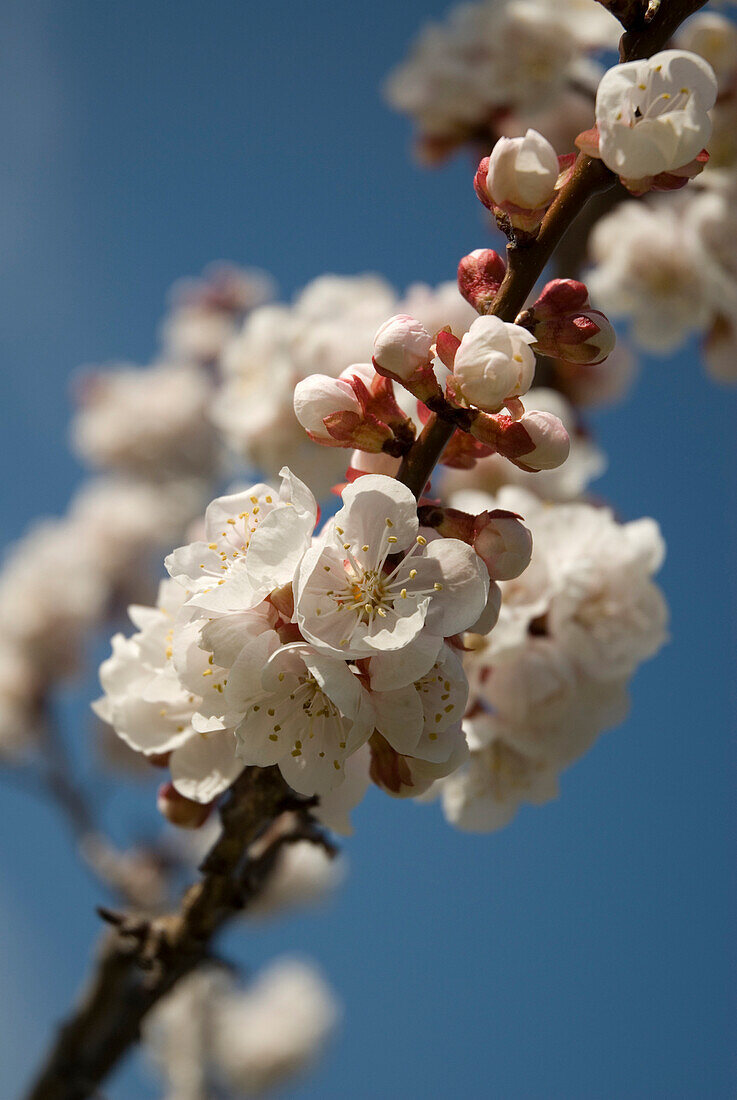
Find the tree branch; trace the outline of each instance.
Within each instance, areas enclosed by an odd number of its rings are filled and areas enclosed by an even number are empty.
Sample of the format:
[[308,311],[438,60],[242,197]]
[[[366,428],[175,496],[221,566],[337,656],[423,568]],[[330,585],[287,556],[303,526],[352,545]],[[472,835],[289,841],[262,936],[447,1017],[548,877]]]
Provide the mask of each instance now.
[[[304,806],[295,807],[295,798],[276,768],[247,769],[235,783],[221,811],[223,833],[204,862],[202,879],[189,890],[178,913],[149,921],[108,915],[119,926],[104,939],[96,970],[78,1008],[63,1027],[41,1073],[28,1094],[28,1100],[88,1100],[102,1080],[139,1037],[141,1023],[148,1010],[183,977],[207,957],[211,937],[255,896],[272,869],[275,851],[288,840],[319,833]],[[612,187],[616,179],[602,163],[580,154],[570,179],[552,203],[534,243],[507,246],[508,269],[490,312],[513,323],[563,235],[592,195]],[[619,48],[622,61],[649,56],[661,49],[686,17],[701,8],[705,0],[662,0],[648,24],[625,34]],[[397,477],[419,497],[456,426],[433,414],[402,464]],[[250,857],[246,854],[257,837],[273,834],[275,838]],[[285,812],[293,826],[276,824]]]
[[[507,322],[514,322],[559,243],[592,196],[611,190],[617,182],[617,177],[599,160],[580,153],[575,163],[571,177],[561,189],[545,215],[537,237],[529,243],[510,242],[507,246],[507,269],[505,277],[488,312]],[[682,21],[705,5],[706,0],[662,0],[655,15],[639,29],[625,32],[620,43],[620,59],[624,62],[647,57],[663,49]],[[453,422],[442,420],[442,413],[432,415],[412,448],[403,461],[397,476],[419,498],[455,429]]]
[[52,1051],[28,1095],[28,1100],[86,1100],[139,1037],[142,1020],[151,1007],[208,956],[213,935],[229,920],[244,910],[266,884],[282,846],[305,838],[334,850],[309,815],[308,802],[293,794],[276,768],[248,768],[235,783],[221,810],[222,833],[202,864],[202,878],[187,891],[179,913],[148,919],[101,910],[102,917],[115,926],[103,939],[92,978],[71,1018],[61,1027]]

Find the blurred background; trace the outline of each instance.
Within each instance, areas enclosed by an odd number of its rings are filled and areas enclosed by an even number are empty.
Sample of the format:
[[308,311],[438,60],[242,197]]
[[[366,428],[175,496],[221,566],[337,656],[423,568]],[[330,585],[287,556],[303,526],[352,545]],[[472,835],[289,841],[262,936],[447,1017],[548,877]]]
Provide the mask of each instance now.
[[[346,1006],[341,1029],[315,1077],[287,1093],[297,1098],[454,1097],[547,1100],[726,1098],[735,1095],[734,622],[735,501],[734,394],[707,383],[694,351],[645,364],[630,400],[591,418],[610,468],[594,487],[626,519],[653,515],[663,527],[669,554],[660,578],[672,611],[671,642],[635,679],[631,717],[563,776],[561,799],[539,809],[524,808],[510,828],[488,836],[469,836],[449,828],[438,811],[371,793],[356,815],[356,835],[346,843],[349,879],[328,912],[228,932],[224,952],[251,968],[284,950],[314,956]],[[70,380],[79,364],[150,358],[169,285],[221,258],[270,270],[286,298],[318,273],[377,271],[396,285],[453,278],[459,257],[489,240],[471,185],[473,166],[461,156],[433,172],[412,163],[409,125],[383,104],[379,86],[423,21],[446,10],[445,0],[307,5],[285,0],[266,7],[223,0],[102,4],[87,0],[6,0],[0,11],[0,125],[5,162],[0,180],[0,282],[5,474],[0,487],[3,544],[16,540],[36,515],[61,513],[82,472],[67,448]],[[99,924],[93,906],[104,899],[79,864],[55,811],[4,785],[0,872],[0,1096],[18,1096],[85,973]],[[144,830],[140,795],[113,784],[99,794],[112,831]],[[108,1100],[149,1100],[160,1086],[132,1060],[103,1089]],[[65,705],[65,719],[82,727],[86,710],[76,693]]]

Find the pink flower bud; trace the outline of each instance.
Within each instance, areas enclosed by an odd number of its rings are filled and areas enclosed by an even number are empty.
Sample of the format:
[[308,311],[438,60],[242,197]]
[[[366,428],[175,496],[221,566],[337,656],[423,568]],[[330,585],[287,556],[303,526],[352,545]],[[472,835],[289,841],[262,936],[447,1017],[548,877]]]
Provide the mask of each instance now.
[[433,341],[431,336],[420,322],[408,315],[400,314],[389,319],[380,328],[376,334],[374,342],[374,363],[378,369],[404,381],[408,380],[418,368],[429,363]]
[[300,381],[294,389],[294,410],[298,421],[313,439],[332,443],[333,439],[324,424],[324,419],[337,412],[349,412],[361,415],[361,407],[349,383],[340,379],[335,379],[325,375],[315,374]]
[[524,137],[512,138],[500,138],[495,145],[489,160],[486,183],[486,188],[493,204],[508,212],[514,225],[514,208],[521,211],[539,211],[541,220],[542,214],[553,198],[559,173],[558,157],[553,147],[547,139],[533,129],[528,129]]
[[157,793],[157,807],[160,813],[172,824],[180,828],[196,829],[202,826],[209,816],[213,808],[214,803],[202,804],[187,799],[176,790],[171,782],[161,785]]
[[492,580],[510,580],[519,576],[528,566],[532,552],[532,535],[515,514],[500,509],[489,512],[485,512],[476,518],[476,532],[473,544],[475,549],[486,565]]
[[517,428],[523,428],[530,439],[531,449],[520,456],[514,463],[525,469],[536,471],[558,468],[567,459],[570,449],[570,438],[560,419],[551,413],[531,409],[517,423]]
[[538,298],[528,312],[533,315],[535,321],[552,319],[588,308],[590,304],[587,288],[584,283],[573,279],[554,279],[546,284]]
[[478,249],[461,259],[458,268],[458,284],[461,295],[480,313],[486,312],[486,308],[494,299],[507,271],[503,260],[493,249]]
[[603,313],[590,308],[587,289],[583,283],[575,280],[557,279],[547,284],[539,298],[530,309],[521,314],[518,321],[530,330],[534,336],[537,351],[550,357],[582,365],[593,365],[603,362],[614,348],[616,341],[614,329]]
[[474,190],[480,202],[489,210],[493,209],[493,204],[490,198],[487,188],[487,182],[490,158],[487,156],[482,159],[479,164],[474,179]]
[[536,350],[551,357],[560,359],[566,362],[584,365],[595,365],[603,362],[615,347],[616,335],[612,326],[603,313],[595,310],[589,310],[557,321],[545,322],[534,327],[533,332],[536,338]]

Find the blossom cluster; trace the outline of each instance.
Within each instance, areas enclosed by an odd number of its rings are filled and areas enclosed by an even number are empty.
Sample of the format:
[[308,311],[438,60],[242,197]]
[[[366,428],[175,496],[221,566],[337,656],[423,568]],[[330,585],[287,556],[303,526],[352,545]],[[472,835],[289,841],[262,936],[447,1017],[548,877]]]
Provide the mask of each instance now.
[[[132,637],[115,636],[112,655],[100,668],[104,694],[95,709],[130,746],[170,768],[172,788],[161,808],[179,824],[200,824],[204,817],[193,805],[190,820],[183,819],[182,799],[205,808],[227,788],[245,765],[277,765],[292,788],[305,795],[326,794],[343,782],[346,761],[376,735],[397,755],[431,764],[427,784],[454,766],[465,745],[461,725],[468,687],[453,641],[465,629],[489,630],[498,609],[497,588],[489,582],[495,568],[464,540],[421,534],[414,497],[403,485],[384,475],[366,475],[344,489],[342,507],[315,538],[318,505],[307,487],[284,468],[280,491],[263,484],[214,500],[206,510],[204,540],[175,550],[166,560],[171,579],[162,583],[157,608],[132,607],[129,612],[138,630]],[[517,558],[517,569],[525,567],[529,555]]]
[[[622,203],[597,223],[589,243],[593,267],[587,280],[596,297],[613,316],[629,320],[635,342],[645,350],[662,354],[675,351],[692,335],[702,336],[701,351],[707,370],[716,380],[733,383],[737,378],[737,270],[733,261],[737,245],[737,145],[734,138],[737,95],[737,28],[731,20],[712,11],[697,14],[682,27],[675,41],[679,49],[667,53],[691,57],[695,82],[701,86],[701,109],[707,107],[709,161],[693,183],[675,196],[648,194],[646,201]],[[705,137],[694,123],[695,98],[664,112],[663,94],[649,110],[651,128],[659,124],[663,135],[657,139],[663,157],[675,146],[683,163]],[[664,167],[662,162],[641,163],[633,171],[651,174]],[[634,138],[643,127],[644,119],[628,131]]]
[[[434,161],[460,145],[494,149],[483,165],[480,197],[498,217],[507,217],[520,234],[540,223],[556,187],[556,153],[561,172],[574,145],[604,162],[636,197],[647,192],[646,200],[618,202],[598,220],[590,239],[591,270],[587,282],[593,296],[611,315],[629,321],[635,344],[647,352],[672,353],[692,334],[702,337],[701,350],[708,371],[718,381],[733,382],[737,376],[737,278],[733,259],[737,241],[737,153],[735,115],[737,100],[737,26],[718,12],[700,12],[683,24],[670,48],[649,59],[615,66],[604,73],[598,54],[613,49],[622,30],[615,18],[592,4],[489,0],[454,8],[444,23],[425,27],[410,56],[392,75],[386,88],[391,103],[414,119],[423,156]],[[563,363],[553,356],[555,387],[582,405],[618,397],[632,376],[633,359],[623,347],[612,356],[605,372]],[[595,97],[595,125],[590,129],[590,100]],[[696,177],[679,195],[658,194],[681,188]]]
[[638,665],[661,649],[667,634],[667,611],[663,595],[651,579],[663,560],[664,544],[656,523],[648,518],[621,525],[608,509],[582,502],[543,504],[524,489],[506,486],[494,498],[470,489],[451,496],[453,505],[475,509],[486,506],[524,512],[535,545],[531,564],[519,578],[501,582],[502,604],[498,627],[486,638],[468,636],[464,663],[471,687],[465,724],[470,751],[468,763],[441,784],[444,810],[449,820],[467,830],[489,830],[508,824],[522,802],[538,804],[556,796],[559,773],[589,749],[602,731],[622,722],[628,707],[627,685]]
[[84,371],[74,386],[78,407],[71,429],[72,445],[95,473],[77,492],[63,517],[38,522],[8,551],[0,577],[0,625],[6,657],[0,692],[0,755],[15,759],[32,747],[34,733],[43,722],[54,683],[78,672],[88,634],[130,601],[149,597],[155,559],[181,537],[191,521],[200,514],[219,469],[218,442],[207,415],[213,389],[209,374],[212,362],[247,310],[262,301],[269,288],[265,276],[231,267],[216,266],[174,292],[171,311],[163,324],[161,355],[149,368],[122,366]]
[[455,7],[444,22],[425,27],[415,41],[410,56],[390,75],[385,92],[392,105],[411,117],[418,131],[418,149],[425,160],[436,161],[464,144],[488,146],[502,133],[513,136],[524,132],[531,126],[545,134],[561,152],[570,146],[576,133],[589,123],[590,99],[603,70],[595,58],[597,51],[615,48],[622,29],[616,19],[600,6],[578,0],[484,0]]
[[310,375],[320,374],[336,380],[351,365],[370,361],[375,331],[390,313],[411,312],[432,330],[449,323],[457,334],[465,332],[477,314],[449,281],[435,288],[416,283],[400,296],[385,280],[373,275],[342,276],[325,275],[315,279],[300,291],[291,304],[281,303],[264,306],[254,311],[224,347],[219,362],[221,383],[213,403],[212,416],[232,452],[266,477],[275,477],[284,463],[311,485],[320,498],[344,475],[345,464],[338,455],[332,456],[312,445],[295,418],[293,403],[295,387]]

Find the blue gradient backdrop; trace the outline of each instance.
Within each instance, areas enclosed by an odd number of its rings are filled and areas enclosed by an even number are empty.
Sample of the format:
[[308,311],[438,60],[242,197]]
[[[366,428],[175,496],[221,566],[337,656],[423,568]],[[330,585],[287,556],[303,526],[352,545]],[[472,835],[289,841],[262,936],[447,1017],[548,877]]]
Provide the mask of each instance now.
[[[672,642],[636,677],[631,718],[566,775],[558,803],[522,814],[501,834],[471,838],[447,828],[438,812],[371,796],[358,814],[349,882],[330,913],[227,934],[225,948],[255,966],[285,948],[316,956],[347,1006],[342,1031],[317,1076],[288,1095],[306,1098],[457,1097],[517,1100],[724,1100],[735,1095],[734,698],[734,395],[707,385],[692,348],[673,361],[647,363],[629,405],[596,416],[595,428],[610,456],[610,470],[597,486],[626,518],[655,515],[664,527],[670,553],[661,578],[672,608]],[[439,0],[378,1],[371,5],[226,2],[5,0],[0,11],[0,135],[0,289],[4,474],[0,488],[3,542],[13,541],[36,514],[60,512],[82,473],[66,449],[69,376],[78,363],[149,357],[167,285],[218,257],[265,266],[288,295],[319,272],[381,271],[396,284],[452,278],[459,256],[485,243],[483,220],[462,160],[431,174],[411,164],[408,126],[383,106],[377,86],[422,21],[445,7]],[[70,853],[67,834],[52,811],[4,788],[0,856],[0,1097],[17,1097],[79,981],[98,925],[92,906],[102,898]],[[108,1100],[147,1100],[160,1094],[157,1085],[132,1062],[104,1090]],[[100,793],[109,822],[143,828],[142,796],[110,789]],[[81,726],[81,706],[70,702],[67,717]]]

